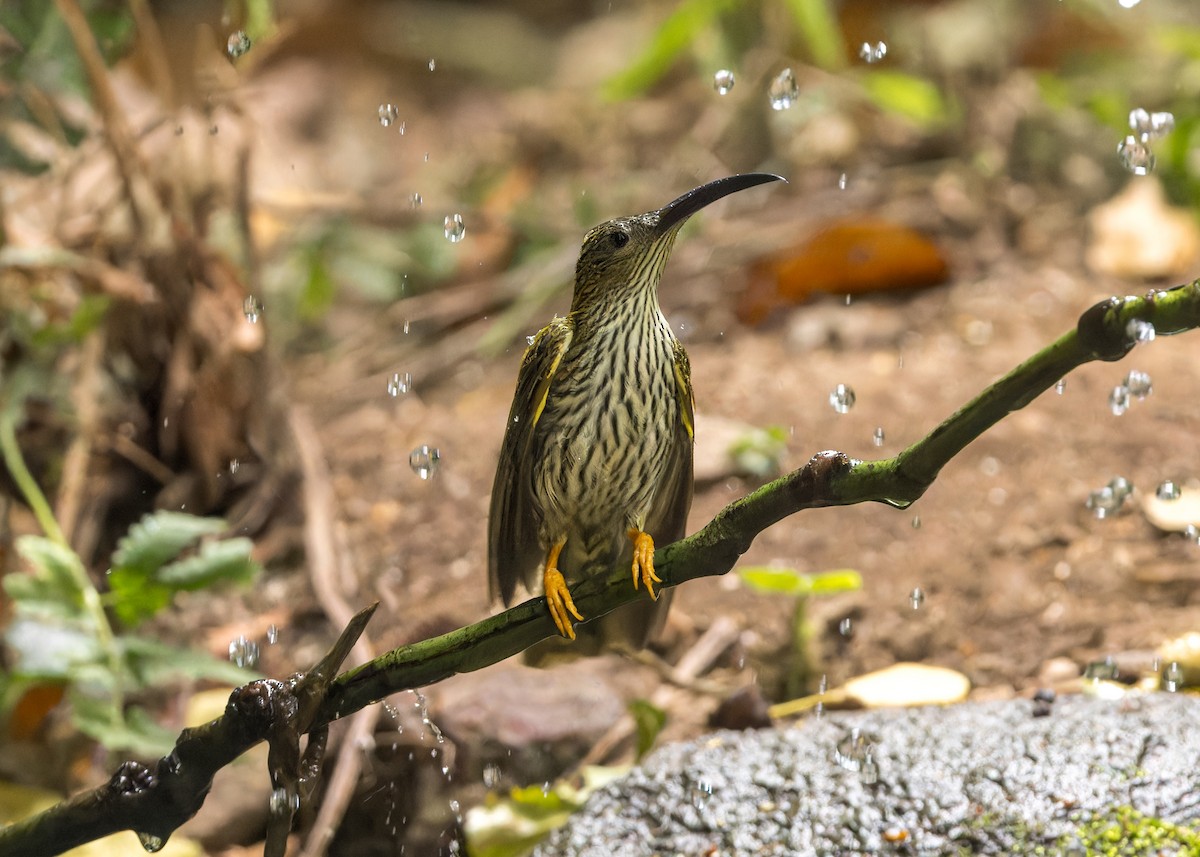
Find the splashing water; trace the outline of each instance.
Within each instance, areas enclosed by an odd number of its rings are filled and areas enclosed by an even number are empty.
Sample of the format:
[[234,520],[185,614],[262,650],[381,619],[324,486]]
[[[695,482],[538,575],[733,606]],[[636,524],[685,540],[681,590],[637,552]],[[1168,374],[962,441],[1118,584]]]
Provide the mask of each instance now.
[[1177,484],[1170,480],[1165,480],[1157,486],[1155,494],[1158,500],[1167,501],[1174,501],[1179,499],[1181,495],[1181,490]]
[[445,217],[444,224],[444,236],[452,243],[459,243],[463,238],[465,234],[465,225],[461,214],[456,213]]
[[1128,387],[1122,384],[1114,387],[1109,397],[1109,407],[1114,416],[1121,416],[1127,411],[1130,403],[1130,393]]
[[726,95],[735,85],[735,77],[733,71],[726,69],[721,69],[714,74],[713,82],[713,86],[716,92],[720,95]]
[[258,665],[260,654],[258,643],[243,636],[239,636],[229,642],[228,651],[229,660],[239,667],[253,669]]
[[920,587],[914,587],[910,594],[910,602],[911,606],[914,611],[919,610],[925,600],[925,594]]
[[855,772],[861,771],[866,761],[871,758],[872,742],[857,728],[853,728],[848,734],[839,741],[835,747],[834,754],[834,761],[844,769]]
[[226,51],[227,55],[232,59],[236,59],[242,56],[248,52],[252,46],[252,41],[246,33],[242,30],[238,30],[231,34],[227,40]]
[[1132,135],[1124,138],[1118,146],[1117,153],[1122,166],[1133,175],[1143,176],[1147,175],[1154,170],[1156,159],[1154,154],[1148,145]]
[[799,92],[794,73],[791,68],[787,68],[774,78],[769,87],[768,91],[771,107],[777,111],[789,109],[798,100]]
[[1140,319],[1131,319],[1126,326],[1126,334],[1137,343],[1147,343],[1153,341],[1156,335],[1156,331],[1152,322]]
[[1136,108],[1129,113],[1129,127],[1141,142],[1147,142],[1164,137],[1173,131],[1175,126],[1175,118],[1173,114],[1165,111],[1152,113],[1142,108]]
[[264,306],[255,296],[249,295],[244,299],[243,306],[243,314],[247,321],[252,324],[256,324],[259,320],[264,311]]
[[377,112],[379,124],[383,127],[388,127],[392,125],[398,117],[398,109],[395,105],[388,103],[380,105]]
[[392,375],[387,384],[387,391],[390,396],[394,397],[408,393],[411,388],[411,376],[409,372],[401,373],[397,372]]
[[410,453],[409,464],[413,472],[422,480],[428,480],[435,474],[439,466],[441,457],[440,450],[423,445],[416,448]]
[[874,64],[884,59],[887,53],[887,46],[885,42],[879,41],[873,45],[866,42],[862,43],[859,50],[859,57],[865,62],[869,64]]
[[1172,661],[1163,672],[1163,686],[1166,691],[1171,692],[1176,692],[1182,687],[1184,678],[1184,673],[1182,668],[1178,662]]
[[876,447],[882,447],[885,439],[885,432],[882,426],[875,428],[873,435],[873,442]]
[[1131,370],[1127,375],[1123,384],[1131,395],[1139,400],[1144,400],[1152,393],[1153,389],[1152,379],[1149,374],[1138,370]]
[[842,414],[848,413],[853,407],[856,401],[856,395],[853,389],[847,385],[839,383],[829,395],[829,403],[837,413]]

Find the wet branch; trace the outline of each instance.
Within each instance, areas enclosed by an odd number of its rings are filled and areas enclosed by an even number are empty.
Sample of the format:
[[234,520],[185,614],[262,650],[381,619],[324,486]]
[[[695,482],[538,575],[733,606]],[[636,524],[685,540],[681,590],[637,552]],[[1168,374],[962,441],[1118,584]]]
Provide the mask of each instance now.
[[[234,692],[224,716],[198,729],[184,730],[172,755],[160,761],[155,772],[127,762],[106,786],[76,797],[33,818],[0,830],[0,855],[50,855],[118,830],[134,829],[161,841],[200,808],[216,770],[261,740],[273,740],[273,756],[282,760],[271,776],[288,797],[304,792],[320,761],[298,758],[298,738],[398,691],[422,687],[453,675],[490,666],[557,632],[540,597],[485,620],[429,640],[398,648],[330,680],[369,618],[373,607],[357,615],[335,648],[312,672],[289,684],[262,679]],[[1140,297],[1112,298],[1087,309],[1073,329],[998,380],[922,439],[891,459],[858,462],[839,452],[819,452],[804,466],[731,503],[698,533],[656,551],[655,564],[665,586],[728,572],[760,532],[800,510],[873,501],[903,509],[921,497],[948,461],[1007,414],[1024,407],[1076,367],[1092,361],[1117,361],[1133,349],[1150,325],[1158,336],[1200,328],[1200,285],[1200,280]],[[642,595],[630,586],[627,566],[581,580],[572,589],[576,604],[587,617],[596,618]]]

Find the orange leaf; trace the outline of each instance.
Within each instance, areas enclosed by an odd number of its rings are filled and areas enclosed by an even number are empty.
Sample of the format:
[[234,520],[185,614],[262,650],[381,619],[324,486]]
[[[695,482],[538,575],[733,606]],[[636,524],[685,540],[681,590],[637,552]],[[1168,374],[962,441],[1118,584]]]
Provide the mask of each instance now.
[[743,323],[758,324],[777,308],[804,302],[815,293],[860,294],[876,291],[927,287],[944,282],[949,274],[947,262],[937,247],[927,238],[911,228],[881,220],[856,220],[839,222],[827,227],[796,248],[761,261],[752,268],[749,284],[739,304],[738,314]]

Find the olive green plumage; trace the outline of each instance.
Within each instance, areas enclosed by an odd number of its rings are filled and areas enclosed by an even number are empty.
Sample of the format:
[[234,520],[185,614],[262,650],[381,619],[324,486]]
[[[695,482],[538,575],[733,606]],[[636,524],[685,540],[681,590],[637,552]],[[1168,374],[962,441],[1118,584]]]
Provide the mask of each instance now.
[[[632,565],[634,586],[644,582],[653,596],[652,548],[682,538],[692,497],[693,395],[688,358],[658,306],[657,288],[680,226],[696,210],[726,194],[778,178],[753,173],[705,184],[658,210],[601,224],[586,234],[579,257],[571,306],[566,318],[556,318],[537,334],[524,356],[498,462],[489,515],[489,575],[491,594],[510,604],[520,581],[530,593],[556,589],[569,607],[556,607],[554,592],[549,606],[562,635],[574,637],[568,612],[578,618],[567,589],[585,573],[606,573],[619,559]],[[639,601],[611,614],[605,638],[616,636],[635,646],[643,645],[665,614],[668,598],[656,602]],[[557,567],[566,579],[551,577]]]

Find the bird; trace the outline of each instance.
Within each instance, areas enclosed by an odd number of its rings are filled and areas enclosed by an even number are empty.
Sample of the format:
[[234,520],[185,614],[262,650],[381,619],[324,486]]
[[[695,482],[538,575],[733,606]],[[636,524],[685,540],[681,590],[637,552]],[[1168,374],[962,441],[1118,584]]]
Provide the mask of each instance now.
[[575,641],[574,621],[584,621],[571,596],[570,585],[590,573],[604,573],[623,557],[629,564],[634,588],[644,587],[650,602],[640,599],[611,614],[614,630],[601,636],[616,637],[634,648],[644,647],[664,619],[670,598],[659,598],[653,587],[662,582],[654,570],[654,548],[683,538],[693,491],[694,398],[688,356],[659,307],[658,286],[680,228],[695,212],[730,194],[783,178],[769,173],[747,173],[717,179],[690,190],[656,211],[608,220],[585,235],[576,266],[572,301],[565,317],[556,317],[533,337],[522,359],[495,474],[488,520],[489,594],[510,606],[520,581],[531,594],[543,593],[558,633]]

